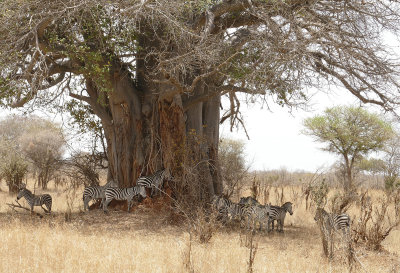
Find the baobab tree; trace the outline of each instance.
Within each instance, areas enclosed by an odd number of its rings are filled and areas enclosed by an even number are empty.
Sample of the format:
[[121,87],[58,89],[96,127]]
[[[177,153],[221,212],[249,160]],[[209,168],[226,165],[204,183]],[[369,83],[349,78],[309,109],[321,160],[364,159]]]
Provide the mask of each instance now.
[[[0,3],[0,23],[1,104],[17,107],[68,103],[66,97],[79,101],[100,119],[106,139],[110,174],[123,186],[132,185],[140,174],[147,174],[163,166],[171,170],[176,180],[185,178],[184,167],[193,162],[198,172],[196,182],[209,194],[221,192],[217,152],[220,121],[229,120],[232,126],[241,123],[239,93],[244,93],[255,101],[262,101],[271,96],[276,103],[292,106],[307,100],[307,87],[322,87],[328,84],[341,85],[365,103],[374,103],[392,111],[397,104],[399,84],[396,78],[398,66],[382,37],[383,33],[397,33],[400,19],[399,5],[393,1],[374,1],[224,0],[171,1],[167,0],[115,1],[61,0],[21,1],[5,0]],[[229,97],[230,107],[221,113],[221,95]]]

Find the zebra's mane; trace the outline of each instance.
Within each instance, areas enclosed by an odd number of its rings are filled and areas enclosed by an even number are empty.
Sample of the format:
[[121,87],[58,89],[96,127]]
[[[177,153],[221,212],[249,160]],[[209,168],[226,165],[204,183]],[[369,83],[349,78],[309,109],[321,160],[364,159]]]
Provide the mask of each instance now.
[[21,190],[20,188],[20,192],[25,192],[29,194],[30,196],[34,196],[34,195],[31,191],[26,188],[22,188]]

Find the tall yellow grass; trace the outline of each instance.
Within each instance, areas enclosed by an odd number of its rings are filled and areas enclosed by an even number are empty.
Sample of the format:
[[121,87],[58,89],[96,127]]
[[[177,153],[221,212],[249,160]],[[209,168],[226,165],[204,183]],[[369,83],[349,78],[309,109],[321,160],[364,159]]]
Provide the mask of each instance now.
[[[187,225],[171,223],[163,212],[156,212],[144,207],[140,206],[131,213],[111,211],[109,215],[104,215],[101,211],[81,212],[83,207],[80,190],[71,195],[61,190],[57,191],[50,187],[49,191],[54,200],[53,214],[41,219],[24,211],[12,212],[5,203],[13,202],[16,196],[10,196],[3,190],[0,194],[0,272],[183,272],[187,272],[190,267],[195,272],[247,272],[249,254],[249,250],[245,245],[243,232],[236,228],[225,228],[217,231],[209,243],[201,244],[195,238],[190,243]],[[323,256],[319,232],[313,220],[313,211],[306,210],[304,199],[299,196],[295,203],[293,216],[288,215],[285,224],[285,233],[257,233],[255,239],[257,250],[254,265],[254,272],[347,272],[347,265],[339,254],[333,261],[329,261]],[[363,266],[356,269],[361,272],[398,272],[400,260],[397,255],[400,254],[400,231],[394,230],[384,243],[387,252],[378,253],[367,250],[361,246],[356,248],[357,254]],[[68,208],[67,199],[72,200],[72,222],[65,222],[64,213]],[[191,267],[186,265],[190,244],[191,250]],[[284,188],[287,193],[286,202],[290,199],[290,188]],[[374,192],[374,199],[382,193]],[[37,206],[34,211],[41,211]],[[271,196],[271,203],[275,202]]]

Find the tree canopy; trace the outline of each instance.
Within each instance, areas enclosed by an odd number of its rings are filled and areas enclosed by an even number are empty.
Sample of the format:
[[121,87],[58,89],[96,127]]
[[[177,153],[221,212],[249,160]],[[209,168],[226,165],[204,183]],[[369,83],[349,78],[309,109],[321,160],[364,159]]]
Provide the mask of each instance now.
[[[321,79],[341,84],[364,102],[381,104],[389,108],[398,103],[397,94],[398,88],[396,60],[381,39],[385,31],[398,33],[399,5],[393,1],[330,1],[266,0],[247,1],[242,0],[150,1],[16,1],[6,0],[1,3],[0,32],[3,38],[0,44],[2,103],[17,107],[34,99],[47,102],[64,91],[73,97],[85,101],[94,99],[107,104],[106,91],[112,89],[109,72],[112,66],[124,64],[138,81],[149,80],[159,83],[168,83],[175,89],[166,91],[161,95],[170,96],[176,93],[192,93],[201,81],[215,77],[219,78],[217,92],[224,93],[241,91],[252,94],[276,94],[278,102],[286,103],[302,96],[302,87],[317,85]],[[100,90],[96,97],[83,95],[82,84],[88,77]],[[201,98],[196,96],[186,103],[188,108],[194,101],[208,98],[214,94],[205,94]],[[150,39],[153,44],[146,49],[141,47],[141,39]],[[39,92],[58,85],[58,91]],[[149,65],[146,69],[140,66],[144,62]]]
[[364,109],[359,107],[345,106],[339,106],[326,109],[323,115],[317,115],[304,121],[304,133],[308,135],[314,136],[317,141],[328,144],[323,149],[327,151],[341,155],[344,161],[346,176],[345,186],[349,191],[352,181],[352,170],[356,161],[362,159],[362,156],[366,156],[373,151],[379,151],[385,147],[385,143],[393,137],[393,131],[391,125],[376,114],[370,113]]

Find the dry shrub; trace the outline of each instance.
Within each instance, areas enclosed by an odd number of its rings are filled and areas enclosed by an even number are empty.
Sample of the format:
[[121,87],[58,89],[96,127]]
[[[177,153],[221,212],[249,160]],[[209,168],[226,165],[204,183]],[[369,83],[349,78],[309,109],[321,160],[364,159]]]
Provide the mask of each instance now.
[[[322,179],[322,180],[318,182],[316,181],[310,182],[307,186],[303,188],[303,195],[305,196],[306,204],[306,209],[309,209],[311,206],[311,201],[317,208],[324,207],[327,202],[327,197],[329,192],[329,188],[327,184],[325,183],[325,179]],[[307,201],[310,200],[310,203]]]
[[282,184],[281,186],[275,187],[274,191],[275,193],[275,198],[276,202],[280,205],[283,204],[284,198],[285,200],[284,195],[284,188],[285,188]]
[[200,208],[199,207],[196,214],[197,217],[194,220],[193,218],[192,227],[193,234],[197,237],[199,242],[202,243],[208,243],[220,226],[219,222],[217,220],[217,214],[212,212],[213,213],[207,213],[204,209]]
[[98,163],[95,158],[91,155],[87,154],[74,154],[68,159],[63,162],[63,167],[61,171],[63,175],[67,178],[67,183],[72,186],[76,188],[83,186],[85,187],[90,186],[99,186],[99,174]]
[[249,251],[249,255],[247,265],[248,263],[247,273],[253,273],[254,271],[254,262],[255,258],[258,248],[258,243],[255,239],[255,234],[253,230],[246,235],[247,238],[248,236],[248,241],[249,243],[247,247],[248,247]]
[[392,229],[399,225],[400,219],[396,215],[393,221],[389,215],[390,197],[386,196],[378,199],[379,205],[375,206],[374,207],[366,191],[362,194],[360,202],[361,206],[360,213],[357,221],[352,220],[353,233],[352,240],[356,243],[365,243],[368,248],[377,251],[382,249],[382,242],[389,234]]
[[191,168],[187,167],[183,167],[183,173],[182,178],[178,181],[172,181],[168,184],[171,188],[171,194],[164,193],[169,199],[170,205],[175,213],[182,215],[186,220],[189,229],[189,233],[193,233],[198,239],[199,243],[207,243],[212,237],[215,231],[218,229],[219,225],[216,220],[217,216],[211,211],[210,196],[206,183],[203,183],[204,175],[209,167],[207,162],[203,162],[198,164]]
[[189,233],[189,239],[188,239],[186,244],[186,248],[182,254],[183,257],[182,258],[183,264],[186,271],[186,272],[190,273],[194,273],[195,272],[194,270],[192,258],[192,245],[193,241],[192,237],[192,233]]
[[332,212],[336,214],[340,214],[346,212],[354,202],[358,199],[358,195],[356,194],[346,193],[342,191],[338,191],[330,198],[330,202],[329,204],[331,212]]
[[300,198],[300,193],[296,187],[292,186],[289,187],[290,193],[290,199],[293,203],[297,204]]
[[255,177],[257,176],[254,176],[252,182],[250,189],[251,193],[251,196],[256,199],[257,199],[260,192],[259,190],[260,188],[260,181]]

